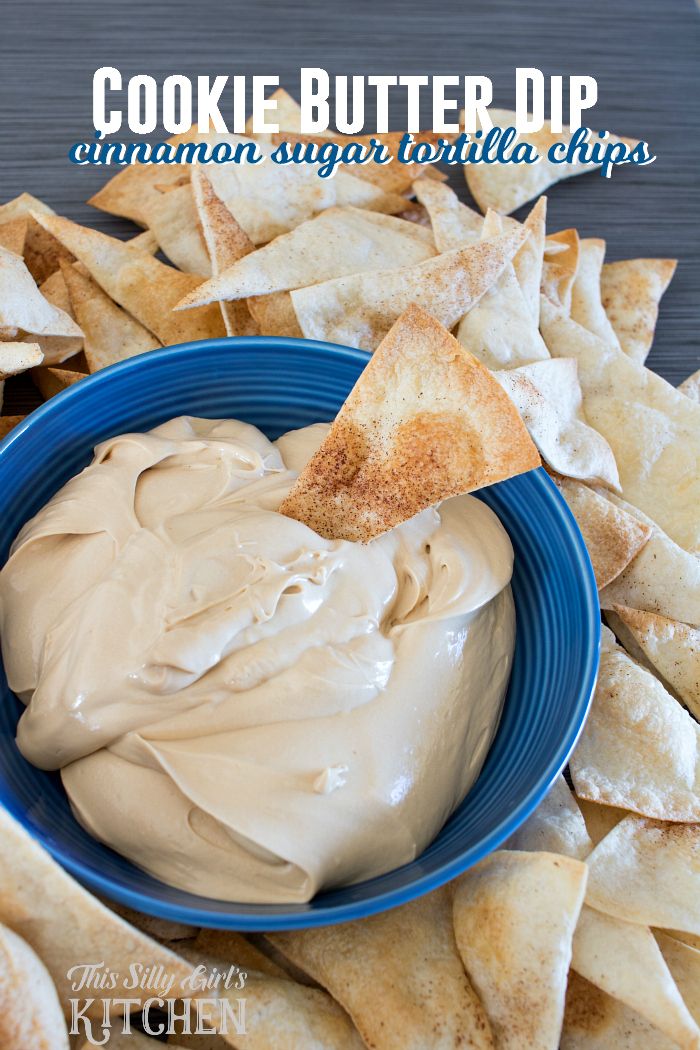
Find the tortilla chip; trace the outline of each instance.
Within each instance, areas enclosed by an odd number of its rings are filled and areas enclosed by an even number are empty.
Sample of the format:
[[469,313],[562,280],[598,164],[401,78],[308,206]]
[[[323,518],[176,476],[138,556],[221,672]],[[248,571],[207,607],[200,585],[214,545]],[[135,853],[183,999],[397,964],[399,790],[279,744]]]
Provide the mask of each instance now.
[[700,727],[654,676],[619,649],[602,652],[599,675],[591,711],[576,749],[570,759],[570,769],[576,794],[580,797],[654,818],[682,822],[700,821]]
[[106,293],[154,334],[164,346],[191,340],[220,337],[226,333],[218,306],[211,306],[175,314],[172,309],[182,297],[203,281],[202,277],[183,273],[158,261],[147,252],[132,248],[123,242],[94,230],[83,227],[57,216],[40,216],[39,220],[76,256]]
[[545,240],[541,281],[541,290],[544,295],[562,307],[567,314],[570,310],[574,284],[578,270],[580,251],[580,243],[577,231],[573,229],[568,229],[547,236]]
[[19,374],[42,363],[43,357],[38,343],[18,342],[1,342],[0,347],[0,379],[4,379],[10,376]]
[[[285,131],[295,133],[301,133],[301,108],[298,102],[282,87],[278,87],[267,99],[276,101],[277,110],[269,110],[267,114],[267,122],[277,124],[280,132]],[[245,128],[246,134],[253,135],[253,120],[251,115],[246,122]],[[332,136],[331,131],[319,133],[324,136]]]
[[143,232],[133,237],[129,238],[126,242],[130,247],[145,251],[152,255],[156,254],[160,247],[156,238],[152,231],[148,230],[144,230]]
[[413,181],[413,190],[419,202],[427,209],[435,242],[438,252],[446,252],[480,241],[483,224],[483,217],[461,202],[455,192],[448,186],[422,177]]
[[0,248],[0,327],[15,328],[34,335],[69,336],[82,336],[82,332],[70,317],[61,310],[51,305],[42,295],[22,259],[7,250]]
[[193,956],[200,955],[219,958],[226,961],[226,965],[235,965],[244,970],[252,970],[265,975],[277,978],[284,978],[288,976],[287,972],[256,947],[241,934],[233,931],[214,929],[200,929],[192,950]]
[[[44,356],[44,364],[49,365],[58,365],[80,353],[83,348],[84,338],[71,336],[39,336],[37,337],[26,337],[38,342]],[[63,275],[59,269],[42,283],[39,290],[46,300],[53,306],[67,314],[75,321],[70,299]]]
[[662,931],[656,931],[655,937],[670,971],[691,1014],[697,1023],[700,1023],[700,950]]
[[607,264],[602,267],[601,282],[602,304],[623,351],[639,363],[643,364],[652,344],[658,313],[659,303],[675,272],[677,261],[672,259],[634,259]]
[[123,919],[155,940],[168,944],[176,941],[194,938],[199,931],[197,927],[178,922],[165,919],[138,911],[118,902],[105,900],[103,902],[114,912]]
[[17,255],[22,256],[26,239],[28,222],[27,218],[20,217],[1,224],[0,225],[0,247],[12,252]]
[[566,316],[561,309],[543,296],[541,307],[541,330],[553,357],[574,357],[577,361],[586,418],[606,438],[615,456],[625,498],[653,517],[672,539],[690,552],[700,551],[700,515],[696,512],[700,502],[700,408],[659,376],[635,362],[619,349],[606,344]]
[[279,511],[302,521],[323,536],[365,542],[448,497],[477,489],[538,466],[539,456],[512,404],[489,373],[430,315],[414,304],[399,318],[372,358],[337,416],[325,440],[299,476]]
[[580,977],[574,972],[570,972],[560,1050],[678,1050],[677,1044],[665,1036],[638,1014]]
[[652,528],[631,515],[581,482],[562,477],[553,477],[555,482],[568,504],[582,533],[594,570],[597,587],[601,589],[616,579],[647,542],[652,534]]
[[524,297],[533,318],[538,324],[540,308],[540,293],[544,260],[544,252],[546,240],[547,197],[542,196],[537,201],[522,224],[529,234],[524,244],[514,257],[513,266]]
[[56,989],[45,966],[29,945],[10,928],[0,925],[0,1044],[4,1050],[68,1050],[68,1035]]
[[588,833],[594,846],[598,844],[619,822],[628,816],[628,811],[619,808],[600,804],[577,798],[577,803],[583,815]]
[[670,823],[630,815],[618,824],[596,847],[588,859],[589,875],[587,902],[598,910],[633,923],[700,934],[700,824]]
[[292,231],[276,238],[265,246],[241,258],[217,277],[213,278],[190,293],[178,308],[200,305],[219,300],[238,299],[304,287],[330,279],[356,273],[387,269],[391,266],[410,266],[435,256],[435,249],[431,232],[399,218],[352,208],[330,208],[316,217],[301,224]]
[[52,367],[40,367],[32,370],[32,380],[38,388],[43,398],[47,400],[63,391],[76,382],[85,377],[85,373],[71,369],[63,369]]
[[20,423],[26,417],[21,415],[15,416],[0,416],[0,440],[4,439],[12,429]]
[[596,238],[588,238],[579,240],[579,256],[576,276],[573,284],[570,313],[574,320],[603,341],[619,347],[618,338],[605,310],[601,298],[601,274],[606,248],[606,241]]
[[[515,272],[514,263],[508,262],[497,280],[467,312],[461,320],[457,332],[457,340],[489,368],[512,368],[536,361],[549,359],[549,354],[540,334],[537,322],[531,312]],[[500,215],[489,211],[483,223],[481,241],[487,241],[502,234],[503,224]],[[518,255],[527,247],[528,237]]]
[[506,843],[505,849],[560,854],[581,860],[585,858],[593,847],[582,813],[564,777],[560,774],[541,803],[534,812]]
[[649,661],[665,681],[670,684],[675,692],[696,718],[700,718],[700,629],[656,614],[615,604],[614,610],[629,630]]
[[[30,944],[44,962],[56,985],[64,1011],[72,993],[67,971],[78,962],[107,959],[112,971],[128,973],[130,964],[162,966],[164,972],[180,980],[188,977],[192,970],[179,956],[144,935],[119,918],[65,872],[7,811],[0,807],[0,921],[12,924],[12,928]],[[133,990],[131,996],[144,999],[162,993],[154,988],[150,990]]]
[[268,935],[291,960],[318,980],[348,1011],[367,1046],[382,1050],[423,1050],[427,1047],[467,1046],[484,1050],[494,1048],[487,1017],[465,974],[457,950],[452,921],[451,897],[447,888],[443,888],[392,910],[351,923]]
[[700,402],[700,369],[687,378],[679,385],[678,389],[695,402]]
[[257,297],[250,297],[247,301],[248,308],[260,335],[277,337],[304,338],[294,307],[290,293],[285,291]]
[[452,328],[495,282],[526,236],[523,230],[446,253],[413,266],[340,278],[291,292],[292,300],[302,331],[307,338],[329,341],[373,351],[399,316],[414,302],[433,314],[447,328]]
[[[547,153],[551,145],[556,142],[569,143],[573,134],[566,129],[556,133],[552,131],[551,122],[545,121],[540,131],[519,134],[514,142],[531,143],[536,149],[541,159],[534,164],[491,163],[465,164],[464,171],[469,190],[483,212],[490,208],[509,214],[533,198],[541,194],[550,186],[564,179],[595,170],[601,165],[593,163],[554,163],[548,159]],[[493,125],[503,128],[516,126],[516,115],[514,111],[492,108],[488,112]],[[637,140],[623,139],[610,134],[606,143],[624,142],[631,147],[637,144]],[[464,127],[464,112],[459,121]],[[592,132],[591,139],[595,141],[596,133]],[[513,151],[510,146],[508,156]]]
[[154,195],[148,210],[148,225],[160,248],[174,266],[183,272],[209,276],[212,272],[210,259],[190,184],[175,187],[171,192]]
[[[211,264],[211,273],[217,276],[255,249],[253,244],[232,215],[214,191],[208,178],[200,167],[193,165],[191,173],[192,191]],[[258,326],[252,316],[247,302],[243,300],[232,303],[219,302],[227,336],[247,336],[260,334]]]
[[95,281],[79,272],[74,266],[62,263],[62,272],[69,292],[74,313],[84,333],[84,351],[89,372],[93,373],[114,363],[160,347],[160,343],[151,332],[110,299]]
[[468,975],[486,1009],[499,1050],[556,1050],[559,1044],[573,934],[584,897],[587,874],[585,863],[551,853],[497,851],[455,881],[453,913],[457,944]]
[[493,372],[494,376],[516,406],[532,438],[546,463],[557,473],[580,480],[619,488],[619,477],[613,453],[604,437],[587,424],[583,411],[576,361],[559,359],[537,362],[514,369]]
[[60,259],[73,260],[70,255],[57,240],[41,227],[32,217],[33,212],[51,215],[55,212],[42,201],[27,193],[23,193],[0,207],[0,223],[22,218],[27,222],[26,236],[23,251],[25,263],[30,273],[39,286],[59,269]]

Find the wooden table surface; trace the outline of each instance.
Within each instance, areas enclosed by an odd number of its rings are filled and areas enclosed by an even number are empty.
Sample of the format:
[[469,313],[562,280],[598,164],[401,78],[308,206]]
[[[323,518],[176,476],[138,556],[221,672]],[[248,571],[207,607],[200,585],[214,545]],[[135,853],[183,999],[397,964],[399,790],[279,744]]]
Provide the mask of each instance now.
[[[496,104],[512,106],[515,66],[535,66],[547,74],[592,74],[599,80],[595,123],[620,133],[647,138],[658,158],[650,167],[616,171],[610,181],[593,174],[554,186],[549,194],[550,229],[577,226],[582,235],[606,238],[609,259],[642,256],[674,256],[681,264],[665,297],[649,364],[675,384],[700,366],[700,262],[698,208],[700,157],[700,12],[693,0],[587,0],[586,4],[564,0],[352,0],[265,0],[243,3],[238,0],[73,0],[61,3],[3,0],[0,16],[0,200],[28,190],[71,218],[120,236],[135,232],[129,223],[102,214],[83,203],[109,176],[99,167],[74,167],[66,157],[70,143],[91,136],[91,74],[101,65],[116,65],[126,77],[140,71],[162,78],[170,74],[279,74],[281,83],[294,93],[300,66],[321,65],[332,74],[483,73],[493,78]],[[7,382],[4,413],[24,412],[38,402],[29,379]],[[468,199],[459,170],[451,182]],[[431,125],[428,109],[422,123]]]

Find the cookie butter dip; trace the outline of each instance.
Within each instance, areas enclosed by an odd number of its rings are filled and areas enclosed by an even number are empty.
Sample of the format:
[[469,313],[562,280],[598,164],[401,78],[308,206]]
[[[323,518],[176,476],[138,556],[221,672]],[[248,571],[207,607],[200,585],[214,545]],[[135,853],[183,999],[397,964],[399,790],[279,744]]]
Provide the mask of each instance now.
[[93,463],[64,487],[22,530],[0,575],[0,627],[9,685],[27,705],[16,735],[22,755],[42,769],[59,769],[76,817],[90,833],[168,884],[219,899],[254,902],[305,902],[319,890],[375,876],[411,860],[426,847],[471,786],[485,758],[496,727],[511,667],[515,618],[510,589],[513,554],[508,537],[493,512],[475,497],[461,496],[420,514],[368,544],[328,541],[276,509],[328,430],[320,423],[270,442],[258,430],[241,422],[177,418],[146,434],[118,436],[98,446]]

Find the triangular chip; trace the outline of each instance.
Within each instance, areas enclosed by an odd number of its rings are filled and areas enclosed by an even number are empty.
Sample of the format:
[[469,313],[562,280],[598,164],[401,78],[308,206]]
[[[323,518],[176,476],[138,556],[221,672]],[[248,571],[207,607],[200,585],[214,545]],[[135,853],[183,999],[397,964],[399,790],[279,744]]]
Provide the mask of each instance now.
[[0,247],[0,327],[15,328],[34,335],[82,337],[82,333],[73,320],[61,310],[51,305],[42,295],[22,259],[11,252]]
[[[254,245],[221,200],[215,193],[207,175],[200,166],[193,166],[191,173],[192,191],[205,241],[211,262],[211,272],[216,277],[254,250]],[[260,334],[260,330],[252,316],[248,304],[244,299],[232,303],[220,301],[220,308],[228,336],[243,336]]]
[[79,272],[73,265],[62,263],[62,271],[71,300],[73,311],[84,333],[84,353],[90,373],[130,357],[160,347],[160,343],[151,332],[110,299],[95,281]]
[[350,274],[386,269],[392,266],[408,266],[419,263],[435,255],[433,239],[429,230],[395,217],[353,208],[333,207],[242,258],[220,274],[194,290],[179,306],[186,307],[222,300],[238,299],[303,287]]
[[[559,132],[552,132],[551,122],[545,121],[540,131],[519,134],[505,154],[509,157],[515,143],[532,143],[541,159],[535,164],[491,163],[466,164],[464,170],[469,190],[483,212],[490,208],[509,214],[557,182],[573,176],[596,170],[599,164],[576,161],[571,163],[556,163],[548,159],[547,153],[552,144],[559,142],[568,144],[574,134],[566,129]],[[492,108],[487,111],[493,125],[501,128],[516,127],[516,115],[514,111]],[[623,139],[609,134],[605,144],[624,142],[631,147],[637,144],[637,140]],[[591,141],[598,141],[595,131],[591,136]],[[459,121],[464,127],[464,113]]]
[[572,972],[569,977],[561,1045],[561,1050],[678,1050],[678,1043],[664,1036],[660,1031],[631,1009]]
[[584,897],[587,874],[585,863],[551,853],[497,851],[455,881],[453,913],[457,944],[468,975],[486,1009],[499,1050],[557,1050],[563,1017],[567,975],[571,958],[572,938]]
[[32,217],[32,212],[53,215],[53,210],[42,201],[27,193],[23,193],[0,207],[0,223],[22,218],[27,224],[23,254],[27,268],[39,286],[58,270],[60,259],[71,261],[70,253],[65,250],[55,238],[41,227]]
[[576,361],[560,359],[537,362],[514,369],[494,371],[494,376],[516,406],[543,458],[554,471],[570,477],[615,488],[619,487],[619,477],[613,453],[605,438],[587,424],[582,408],[581,390],[578,379]]
[[185,184],[174,188],[171,192],[154,195],[148,214],[149,230],[155,238],[161,250],[174,266],[184,272],[208,276],[211,272],[211,264],[190,184]]
[[400,317],[374,355],[337,416],[325,440],[300,475],[279,510],[302,521],[324,536],[365,542],[441,500],[488,485],[540,465],[538,455],[512,403],[487,370],[461,347],[434,318],[414,304]]
[[689,1010],[696,1022],[700,1024],[700,949],[658,930],[655,935],[664,958]]
[[601,272],[605,255],[606,245],[604,240],[595,238],[587,238],[579,240],[579,255],[577,273],[572,287],[571,306],[571,318],[602,340],[615,346],[619,345],[616,333],[603,306],[601,295]]
[[159,244],[154,234],[149,229],[144,231],[129,239],[126,242],[130,247],[145,251],[154,256],[159,250]]
[[14,427],[20,423],[25,417],[20,415],[16,416],[4,416],[0,415],[0,440],[3,440]]
[[397,318],[413,301],[426,309],[448,328],[452,328],[457,322],[495,282],[526,236],[525,231],[519,230],[491,240],[448,252],[414,266],[340,278],[292,292],[292,300],[302,331],[306,337],[374,350]]
[[583,536],[593,567],[598,588],[602,588],[614,580],[640,551],[652,534],[652,528],[631,515],[586,485],[570,478],[557,476],[553,479],[565,498],[575,518]]
[[542,196],[537,201],[522,224],[529,234],[524,244],[516,254],[513,261],[514,270],[530,312],[536,323],[539,321],[540,295],[546,238],[547,197]]
[[700,824],[671,823],[635,816],[629,816],[614,827],[598,845],[588,859],[589,875],[587,902],[598,910],[633,923],[700,934]]
[[76,256],[107,294],[152,332],[164,346],[191,340],[220,337],[226,333],[218,306],[210,306],[175,314],[172,309],[180,299],[200,283],[203,278],[183,273],[158,261],[147,252],[130,247],[123,242],[94,230],[83,227],[57,216],[39,216],[38,220],[44,225]]
[[[83,348],[83,338],[72,336],[40,336],[26,338],[38,342],[44,356],[44,364],[49,365],[58,365],[80,353]],[[53,306],[67,314],[75,321],[70,299],[63,275],[59,269],[42,283],[39,290],[46,300]]]
[[[276,102],[276,109],[270,109],[266,115],[266,123],[277,124],[279,131],[284,132],[301,133],[301,108],[298,102],[282,87],[278,87],[266,100]],[[253,119],[251,115],[246,122],[245,130],[248,135],[253,134]],[[332,132],[328,131],[319,133],[324,136],[331,136]]]
[[332,994],[349,1013],[367,1046],[388,1050],[421,1050],[428,1047],[469,1047],[478,1050],[493,1050],[494,1044],[486,1015],[464,972],[455,944],[449,891],[443,888],[395,909],[356,922],[269,935],[269,939]]
[[544,243],[541,282],[542,293],[563,308],[567,314],[571,307],[572,292],[579,265],[580,243],[576,229],[568,229],[547,236]]
[[696,626],[700,626],[700,559],[682,548],[672,540],[645,514],[613,493],[605,493],[606,497],[641,522],[651,527],[652,533],[647,543],[621,574],[608,586],[601,591],[599,597],[602,609],[611,610],[617,604],[645,610]]
[[298,320],[290,292],[283,291],[262,296],[252,297],[247,300],[248,308],[260,335],[294,338],[303,338],[303,334]]
[[690,552],[700,551],[700,517],[697,512],[700,501],[700,407],[657,375],[635,362],[620,349],[606,344],[572,320],[544,296],[541,305],[541,329],[552,357],[572,357],[576,359],[587,419],[607,440],[615,455],[624,497],[654,518],[671,537]]
[[584,905],[581,911],[573,940],[572,968],[581,976],[638,1013],[682,1046],[696,1046],[700,1041],[700,1030],[684,1002],[679,989],[649,928],[620,920]]
[[[158,988],[157,972],[166,980],[169,974],[179,981],[191,975],[191,968],[177,955],[144,935],[119,918],[65,872],[7,811],[0,807],[0,921],[12,924],[13,929],[27,941],[42,959],[55,983],[63,1009],[70,1011],[71,983],[68,972],[75,963],[108,959],[113,972],[128,973],[130,965],[152,966]],[[160,994],[154,987],[151,991],[136,989],[129,994],[141,999]]]
[[579,797],[629,810],[652,818],[688,822],[700,821],[700,727],[652,674],[634,661],[620,648],[601,652],[600,670],[591,711],[578,744],[570,760],[570,768],[575,790]]
[[461,202],[455,192],[448,186],[422,177],[413,182],[413,189],[418,200],[427,209],[436,246],[439,252],[450,251],[480,240],[483,223],[483,217]]
[[[537,321],[531,312],[514,269],[514,263],[508,262],[497,280],[467,312],[460,322],[457,331],[457,340],[489,368],[513,368],[533,362],[549,359],[549,353],[540,334]],[[481,240],[486,241],[503,234],[503,220],[496,212],[488,212],[483,224]],[[518,254],[528,246],[529,236]]]
[[0,225],[0,247],[12,252],[17,255],[22,256],[26,239],[28,219],[20,217],[1,224]]
[[85,377],[86,373],[71,369],[62,369],[54,367],[39,367],[32,370],[32,379],[46,401]]
[[591,802],[584,799],[576,799],[585,821],[588,834],[595,847],[619,822],[628,816],[627,811],[618,808]]
[[6,1050],[69,1050],[68,1034],[55,986],[43,963],[30,946],[10,928],[0,925],[0,1045]]
[[588,855],[593,847],[582,813],[564,777],[560,773],[545,797],[534,812],[506,843],[506,850],[515,850],[556,853],[582,860]]
[[658,313],[659,303],[673,276],[677,263],[674,259],[634,259],[605,264],[602,269],[601,280],[602,305],[624,352],[640,363],[644,362],[652,344]]
[[700,629],[650,612],[631,608],[621,605],[615,605],[614,610],[630,631],[650,663],[673,689],[696,718],[700,718]]
[[682,381],[678,388],[682,392],[696,402],[700,402],[700,369]]
[[42,363],[43,357],[38,343],[18,342],[0,342],[0,380],[10,376],[19,374]]

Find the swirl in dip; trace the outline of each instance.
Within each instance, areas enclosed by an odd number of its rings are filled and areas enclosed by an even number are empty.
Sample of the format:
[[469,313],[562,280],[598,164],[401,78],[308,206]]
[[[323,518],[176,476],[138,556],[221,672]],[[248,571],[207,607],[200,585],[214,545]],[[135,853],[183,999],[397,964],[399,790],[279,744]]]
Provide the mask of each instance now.
[[177,418],[148,433],[119,436],[98,446],[93,463],[67,484],[21,532],[0,575],[0,632],[9,685],[28,705],[19,723],[17,742],[25,758],[43,769],[59,769],[76,816],[89,832],[168,884],[211,897],[246,902],[301,902],[322,889],[376,876],[413,859],[425,848],[473,784],[492,741],[508,680],[514,643],[514,613],[510,588],[513,554],[509,539],[493,512],[473,496],[458,496],[420,514],[366,545],[323,539],[305,525],[278,513],[279,504],[328,430],[321,423],[270,442],[256,429],[240,422]]

